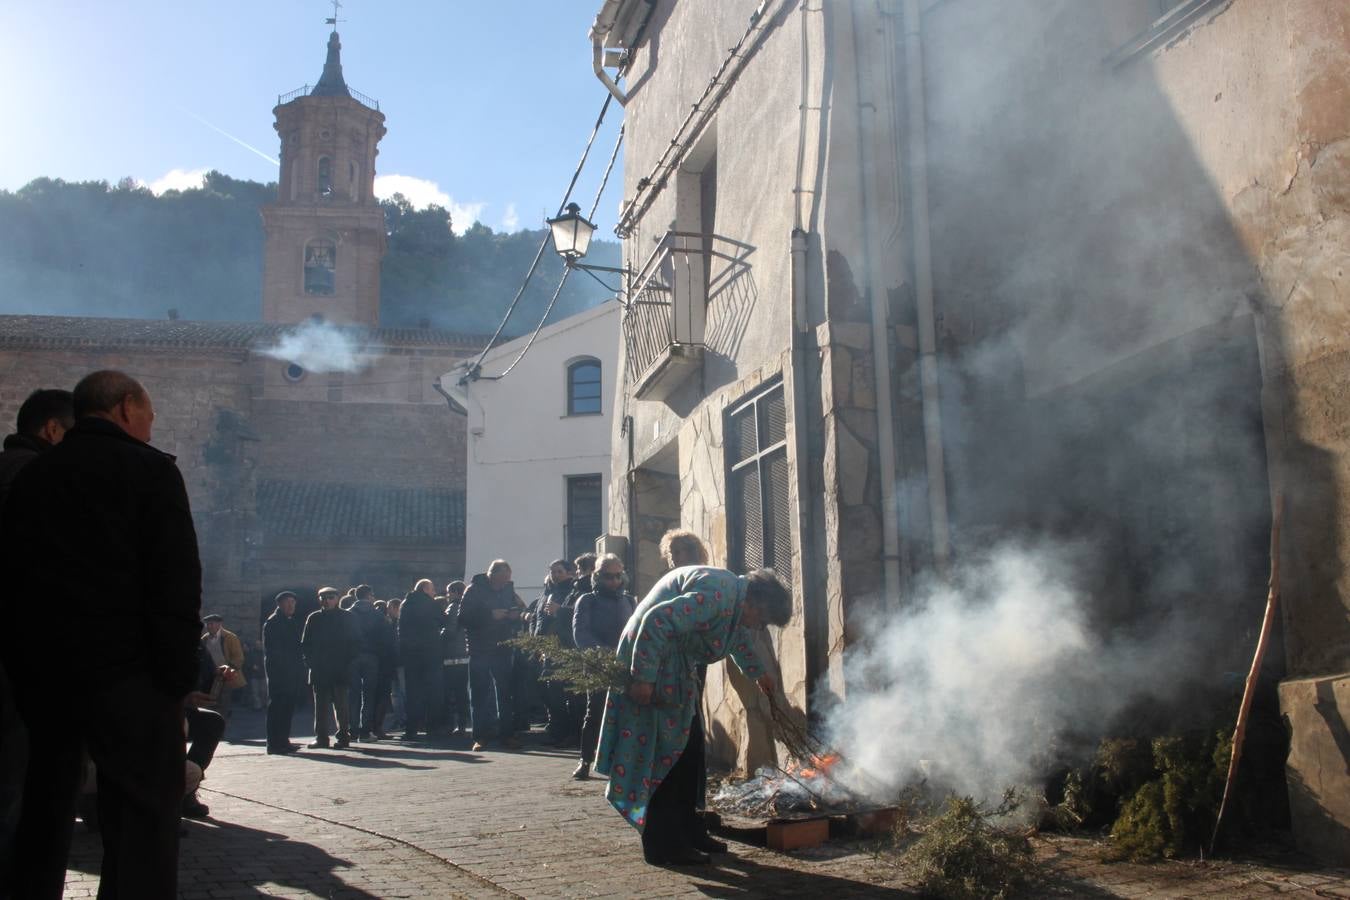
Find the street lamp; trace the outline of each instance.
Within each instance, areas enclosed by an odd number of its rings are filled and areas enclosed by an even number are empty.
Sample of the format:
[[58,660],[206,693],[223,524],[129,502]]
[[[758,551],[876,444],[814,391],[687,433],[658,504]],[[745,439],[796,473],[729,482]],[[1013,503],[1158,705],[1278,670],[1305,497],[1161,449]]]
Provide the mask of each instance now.
[[596,226],[580,215],[579,207],[576,203],[568,203],[564,213],[555,218],[546,220],[551,229],[556,252],[571,266],[586,255]]
[[562,214],[546,221],[551,230],[556,252],[562,257],[567,268],[581,270],[609,290],[614,291],[622,304],[622,288],[615,288],[596,276],[594,272],[606,272],[627,276],[631,274],[627,268],[585,264],[579,262],[587,253],[595,228],[594,224],[582,216],[577,203],[569,203]]

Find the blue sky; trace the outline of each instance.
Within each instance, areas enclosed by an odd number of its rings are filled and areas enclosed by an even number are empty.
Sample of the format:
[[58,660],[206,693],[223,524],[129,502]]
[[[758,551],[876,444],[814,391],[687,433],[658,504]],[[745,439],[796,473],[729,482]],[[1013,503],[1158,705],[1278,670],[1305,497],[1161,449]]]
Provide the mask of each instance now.
[[[0,84],[7,86],[6,136],[0,143],[0,188],[14,190],[38,176],[113,181],[128,175],[157,188],[196,183],[199,172],[213,168],[242,179],[275,180],[278,143],[270,114],[278,95],[316,81],[322,69],[332,5],[314,0],[242,0],[220,5],[191,0],[135,0],[98,4],[85,0],[0,0]],[[601,0],[530,0],[497,4],[450,0],[344,0],[340,27],[347,84],[379,101],[389,130],[380,147],[377,190],[399,186],[420,205],[432,199],[451,206],[458,231],[477,219],[497,230],[536,227],[555,210],[606,93],[591,71],[588,29]],[[574,198],[588,210],[621,119],[622,109],[613,103]],[[620,200],[621,180],[617,167],[596,217],[602,234],[609,232]]]

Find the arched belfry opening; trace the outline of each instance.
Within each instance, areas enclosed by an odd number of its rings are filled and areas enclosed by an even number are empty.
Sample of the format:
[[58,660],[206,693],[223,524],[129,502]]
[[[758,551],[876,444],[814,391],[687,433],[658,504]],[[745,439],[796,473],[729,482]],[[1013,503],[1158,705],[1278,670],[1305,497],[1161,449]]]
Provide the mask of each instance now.
[[335,29],[328,38],[325,62],[318,81],[280,96],[273,111],[280,144],[280,179],[276,201],[262,209],[265,233],[263,317],[268,322],[299,323],[317,315],[337,324],[379,325],[379,267],[387,245],[384,218],[373,188],[379,142],[386,132],[378,102],[349,87],[342,72],[340,37]]

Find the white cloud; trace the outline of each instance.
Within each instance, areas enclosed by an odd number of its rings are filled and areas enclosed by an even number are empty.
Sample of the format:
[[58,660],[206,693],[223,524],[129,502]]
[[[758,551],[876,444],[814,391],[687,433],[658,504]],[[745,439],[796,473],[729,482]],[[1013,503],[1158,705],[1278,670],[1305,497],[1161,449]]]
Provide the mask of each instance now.
[[202,188],[203,179],[208,170],[204,168],[188,170],[175,168],[156,179],[150,182],[147,186],[155,195],[160,195],[169,190],[177,190],[181,191]]
[[[381,199],[387,199],[397,193],[402,195],[416,208],[424,208],[431,205],[437,205],[449,209],[455,233],[462,233],[480,219],[488,204],[484,202],[459,202],[440,188],[439,184],[433,181],[406,175],[378,175],[374,182],[374,194]],[[508,215],[514,210],[510,207]]]
[[504,231],[512,232],[517,230],[519,226],[519,218],[516,205],[513,201],[507,205],[501,221],[501,226]]

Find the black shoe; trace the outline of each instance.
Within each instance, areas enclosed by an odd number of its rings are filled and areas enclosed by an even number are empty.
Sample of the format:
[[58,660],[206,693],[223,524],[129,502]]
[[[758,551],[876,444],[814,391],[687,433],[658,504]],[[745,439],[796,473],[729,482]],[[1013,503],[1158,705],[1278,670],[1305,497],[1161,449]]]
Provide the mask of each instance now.
[[186,818],[199,819],[206,819],[209,815],[209,808],[198,800],[195,793],[184,796],[180,810],[182,816]]
[[691,841],[691,845],[695,850],[710,853],[716,853],[723,854],[728,852],[728,845],[724,842],[713,838],[705,834],[694,837]]
[[351,745],[349,740],[345,738],[336,740],[333,745],[333,749],[341,750],[350,748]]
[[371,739],[376,740],[387,740],[391,737],[389,734],[381,731],[374,731],[371,735]]
[[328,749],[330,745],[328,739],[318,739],[306,745],[307,749]]
[[363,742],[373,742],[375,739],[370,731],[363,731],[357,733],[356,740]]
[[590,776],[590,763],[582,759],[578,764],[574,770],[571,777],[576,780],[588,780]]
[[298,753],[302,748],[297,745],[288,744],[288,745],[273,747],[267,747],[265,752],[269,755],[288,755]]
[[407,731],[402,735],[400,736],[399,740],[405,742],[412,742],[421,740],[417,732],[413,731]]

